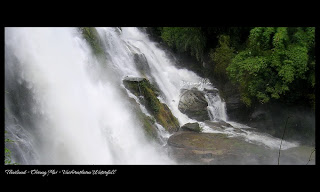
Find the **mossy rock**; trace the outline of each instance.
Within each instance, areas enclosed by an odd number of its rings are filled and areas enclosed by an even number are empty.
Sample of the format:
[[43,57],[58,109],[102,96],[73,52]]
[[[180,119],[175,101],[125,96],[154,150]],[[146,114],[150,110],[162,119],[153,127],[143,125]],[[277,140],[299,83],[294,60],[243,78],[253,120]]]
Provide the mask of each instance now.
[[158,133],[157,128],[155,124],[155,119],[144,114],[140,108],[138,103],[132,98],[128,98],[130,107],[133,111],[133,113],[138,120],[141,124],[144,132],[148,139],[151,139],[149,140],[160,142]]
[[93,51],[96,56],[100,56],[104,54],[103,49],[102,42],[98,34],[97,30],[93,27],[80,27],[79,29],[81,33],[86,40],[89,44],[91,47]]
[[170,110],[166,104],[160,102],[157,96],[159,96],[159,92],[147,79],[143,78],[127,78],[123,80],[123,82],[124,86],[132,93],[137,96],[140,100],[140,101],[146,108],[149,112],[149,113],[153,115],[157,122],[161,125],[168,131],[171,133],[179,130],[179,123],[175,116],[172,114]]
[[139,118],[142,123],[144,131],[148,138],[152,139],[157,141],[159,139],[157,129],[155,124],[155,120],[153,118],[146,115],[143,112],[139,111],[138,114]]

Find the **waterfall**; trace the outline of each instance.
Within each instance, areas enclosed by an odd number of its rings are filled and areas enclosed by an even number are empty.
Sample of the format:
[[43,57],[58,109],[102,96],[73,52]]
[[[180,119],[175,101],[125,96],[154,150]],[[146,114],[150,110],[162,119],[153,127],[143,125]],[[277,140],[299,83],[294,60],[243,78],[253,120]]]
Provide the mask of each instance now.
[[[98,62],[93,56],[87,44],[76,29],[70,28],[5,28],[5,67],[6,71],[5,84],[6,129],[14,142],[13,153],[13,160],[22,164],[164,164],[173,164],[174,162],[162,153],[160,149],[147,142],[143,135],[139,126],[127,107],[125,98],[121,94],[120,86],[116,86],[118,82],[116,78],[108,73],[104,73],[99,70]],[[126,59],[127,54],[119,56],[115,52],[112,63],[116,68],[117,60]],[[110,67],[107,71],[114,73],[120,72]],[[110,38],[111,42],[117,38]],[[96,78],[103,75],[105,78]],[[126,68],[132,73],[131,68]]]
[[[8,137],[15,141],[10,147],[14,154],[13,160],[22,164],[171,164],[175,164],[174,160],[170,159],[163,147],[170,135],[160,124],[156,123],[163,145],[152,144],[146,139],[139,123],[134,117],[128,104],[128,97],[138,100],[133,94],[125,90],[122,80],[126,77],[145,77],[160,90],[159,100],[167,105],[181,125],[191,122],[197,122],[181,112],[178,108],[181,90],[195,88],[204,92],[208,105],[208,111],[211,121],[224,121],[238,128],[246,127],[236,122],[228,121],[225,104],[219,95],[205,90],[217,90],[213,85],[193,72],[186,69],[179,69],[175,67],[175,63],[156,43],[151,41],[146,33],[134,27],[115,28],[105,27],[100,27],[96,30],[100,36],[105,58],[97,59],[86,41],[77,29],[73,28],[5,28],[5,127]],[[239,134],[231,129],[226,129],[223,133],[233,136],[241,136],[250,141],[256,141],[271,146],[278,146],[279,141],[267,135],[260,135],[248,130],[244,133]],[[284,142],[283,149],[296,146],[294,143]],[[215,131],[200,123],[206,133]],[[145,108],[140,104],[142,112],[150,116]],[[138,66],[137,59],[142,63]]]

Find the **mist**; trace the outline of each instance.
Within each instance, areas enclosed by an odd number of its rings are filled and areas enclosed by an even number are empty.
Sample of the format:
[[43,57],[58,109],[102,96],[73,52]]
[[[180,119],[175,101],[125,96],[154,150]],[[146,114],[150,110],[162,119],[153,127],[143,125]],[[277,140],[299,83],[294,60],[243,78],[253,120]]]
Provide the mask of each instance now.
[[[11,98],[18,97],[30,106],[25,109],[20,109],[17,113],[12,112],[6,116],[6,119],[14,118],[26,133],[29,137],[19,139],[30,142],[26,147],[18,143],[15,149],[19,150],[23,147],[34,154],[31,161],[26,160],[25,163],[46,164],[152,164],[174,163],[169,159],[161,154],[154,146],[148,144],[142,133],[138,128],[138,124],[129,112],[118,89],[114,87],[115,79],[109,78],[109,82],[95,80],[95,75],[100,73],[95,66],[97,62],[92,55],[88,46],[74,28],[6,28],[5,37],[6,60],[5,65],[6,70],[13,70],[14,75],[6,74],[6,88],[9,93],[6,96],[6,109],[13,105]],[[11,88],[10,82],[24,89],[30,99],[24,100],[15,89]],[[34,114],[30,119],[32,126],[27,126],[23,122],[25,118],[16,113]],[[9,130],[13,126],[8,119],[5,124]]]

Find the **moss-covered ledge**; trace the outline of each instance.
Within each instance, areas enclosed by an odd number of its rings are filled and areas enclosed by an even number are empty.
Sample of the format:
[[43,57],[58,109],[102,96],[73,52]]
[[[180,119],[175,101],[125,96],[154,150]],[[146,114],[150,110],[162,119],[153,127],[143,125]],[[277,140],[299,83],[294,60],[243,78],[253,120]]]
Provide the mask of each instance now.
[[103,49],[102,42],[96,29],[97,28],[91,27],[79,27],[79,29],[81,33],[86,40],[89,44],[91,48],[96,56],[100,56],[104,54]]
[[146,108],[149,112],[149,113],[153,115],[157,122],[165,128],[168,132],[172,133],[179,130],[180,127],[177,119],[172,113],[166,104],[160,102],[158,98],[157,97],[159,93],[159,92],[147,79],[143,78],[127,78],[123,80],[123,82],[124,86],[132,93],[137,96],[140,100],[140,101]]

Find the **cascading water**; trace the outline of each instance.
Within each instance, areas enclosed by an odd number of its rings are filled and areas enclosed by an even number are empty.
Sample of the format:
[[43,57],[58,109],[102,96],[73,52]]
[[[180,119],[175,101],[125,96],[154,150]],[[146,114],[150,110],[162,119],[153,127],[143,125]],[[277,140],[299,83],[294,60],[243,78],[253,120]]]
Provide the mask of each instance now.
[[[164,149],[147,141],[142,133],[141,126],[135,119],[129,110],[127,96],[139,100],[127,90],[123,96],[124,87],[122,81],[126,76],[139,77],[145,77],[158,87],[161,93],[158,98],[168,106],[181,125],[190,122],[198,122],[179,111],[178,106],[181,89],[190,89],[194,87],[204,92],[209,105],[208,113],[212,121],[224,121],[236,128],[242,128],[246,126],[227,120],[225,104],[218,95],[204,90],[216,90],[210,83],[187,69],[178,69],[164,51],[148,38],[147,34],[136,28],[96,28],[102,42],[106,57],[103,62],[97,60],[86,42],[82,37],[78,30],[71,28],[5,28],[5,126],[9,138],[15,141],[10,147],[14,152],[13,160],[22,164],[176,164],[173,160],[168,157]],[[258,134],[252,131],[245,130],[241,134],[233,131],[233,128],[226,128],[223,133],[233,136],[240,136],[251,142],[262,143],[270,147],[279,147],[280,140],[264,134]],[[170,135],[162,126],[156,123],[163,145]],[[142,73],[135,61],[136,54],[144,59],[146,70]],[[282,149],[294,147],[296,143],[284,142]],[[201,122],[204,132],[220,132],[210,129]],[[142,112],[149,116],[146,109],[140,104]]]
[[[5,28],[5,46],[6,56],[5,60],[6,76],[6,129],[14,142],[13,152],[13,160],[22,164],[173,164],[174,162],[149,143],[143,136],[138,124],[131,115],[125,100],[120,92],[120,88],[115,86],[118,81],[113,76],[97,79],[95,75],[101,75],[98,65],[86,43],[75,29],[69,28]],[[115,54],[113,58],[115,60],[123,58]],[[21,109],[14,109],[15,105]]]

